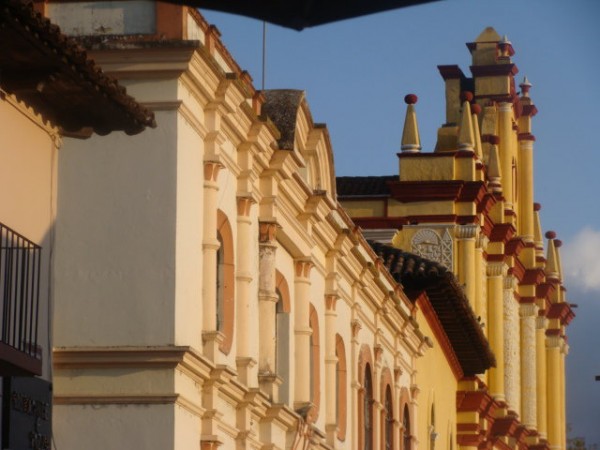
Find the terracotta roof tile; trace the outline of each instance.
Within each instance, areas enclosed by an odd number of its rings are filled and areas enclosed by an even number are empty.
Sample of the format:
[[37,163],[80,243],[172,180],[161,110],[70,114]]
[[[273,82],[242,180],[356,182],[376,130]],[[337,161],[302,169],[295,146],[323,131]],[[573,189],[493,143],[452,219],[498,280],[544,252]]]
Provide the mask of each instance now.
[[472,309],[462,287],[452,272],[442,265],[438,263],[384,244],[368,241],[371,246],[395,280],[402,285],[407,295],[414,301],[421,292],[426,292],[434,310],[452,344],[455,353],[466,376],[482,373],[490,367],[495,366],[496,362],[493,354],[479,322]]
[[77,133],[85,129],[93,129],[98,135],[120,130],[130,134],[140,133],[147,126],[155,127],[154,114],[136,102],[117,81],[105,75],[76,42],[62,34],[57,26],[33,10],[31,4],[25,4],[18,0],[3,0],[0,7],[0,40],[3,44],[0,48],[0,65],[2,72],[0,87],[6,92],[12,94],[68,133]]

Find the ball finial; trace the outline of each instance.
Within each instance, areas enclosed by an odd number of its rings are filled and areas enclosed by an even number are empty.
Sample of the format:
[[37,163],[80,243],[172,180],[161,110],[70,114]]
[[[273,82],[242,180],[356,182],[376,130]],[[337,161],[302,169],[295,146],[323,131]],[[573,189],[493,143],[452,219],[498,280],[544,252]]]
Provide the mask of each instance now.
[[560,248],[562,245],[562,241],[557,239],[554,241],[555,245],[556,248]]
[[533,204],[534,211],[536,211],[536,212],[541,210],[542,206],[541,204],[536,202],[536,203]]
[[476,114],[477,115],[481,112],[481,108],[479,104],[475,103],[471,105],[471,110],[472,114]]
[[462,102],[471,102],[473,98],[473,93],[469,91],[462,91],[460,95],[461,101]]
[[549,239],[555,239],[556,237],[556,232],[552,231],[547,231],[545,234],[546,238]]
[[418,99],[417,95],[413,94],[409,94],[404,97],[404,99],[405,103],[410,105],[411,104],[416,104],[418,100]]

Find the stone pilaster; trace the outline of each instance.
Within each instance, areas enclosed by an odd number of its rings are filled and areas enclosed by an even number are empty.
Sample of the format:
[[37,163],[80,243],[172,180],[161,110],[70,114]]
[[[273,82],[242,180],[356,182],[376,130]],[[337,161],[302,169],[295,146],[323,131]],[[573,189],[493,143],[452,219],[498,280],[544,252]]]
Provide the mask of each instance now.
[[513,132],[512,125],[512,116],[513,118],[512,104],[507,102],[503,102],[498,105],[498,119],[499,143],[498,149],[499,153],[502,178],[502,188],[505,200],[505,207],[508,211],[513,209],[513,176],[512,163],[513,159],[512,142],[512,136]]
[[536,390],[537,416],[537,430],[542,440],[547,438],[547,394],[547,387],[546,336],[547,319],[543,316],[538,316],[536,319]]
[[310,380],[310,375],[308,371],[310,364],[311,349],[310,348],[310,337],[312,333],[310,326],[310,290],[311,286],[310,277],[310,272],[313,266],[312,262],[309,259],[295,260],[295,321],[294,325],[295,341],[295,392],[294,407],[296,410],[303,409],[308,409],[307,406],[311,403]]
[[534,303],[520,304],[521,331],[521,422],[529,429],[537,429],[537,399],[536,354],[536,319],[538,308]]
[[520,415],[520,338],[519,315],[519,305],[514,296],[516,285],[516,279],[512,276],[508,276],[504,278],[504,289],[503,293],[504,307],[504,375],[505,397],[509,410],[513,411]]
[[487,264],[488,302],[488,339],[498,362],[497,366],[489,369],[489,381],[490,393],[496,400],[505,401],[504,380],[504,366],[502,363],[504,360],[504,328],[503,275],[507,269],[504,263],[496,262],[492,262]]
[[205,356],[215,362],[218,355],[218,349],[223,340],[223,335],[217,329],[217,288],[216,284],[217,276],[217,253],[220,244],[217,238],[217,203],[218,185],[217,181],[219,172],[222,166],[218,161],[204,161],[204,204],[203,227],[203,272],[202,295],[203,308],[202,333]]
[[250,336],[256,336],[258,332],[256,321],[251,320],[251,312],[254,308],[252,300],[252,285],[253,277],[252,272],[253,254],[252,248],[254,241],[252,234],[252,221],[250,217],[251,208],[254,202],[250,197],[238,197],[237,202],[237,226],[236,279],[237,287],[236,322],[237,352],[236,363],[238,374],[242,383],[249,387],[255,387],[256,375],[252,376],[251,371],[256,365],[258,354],[257,349],[252,349]]
[[519,173],[519,211],[520,233],[525,242],[533,243],[534,239],[534,212],[533,208],[534,204],[533,193],[534,189],[533,150],[533,140],[524,137],[518,140],[520,162]]
[[561,348],[561,338],[557,335],[549,335],[546,340],[547,360],[547,429],[549,445],[551,449],[561,449],[562,438],[561,427],[561,414],[560,410],[561,406],[561,381],[560,368]]
[[325,316],[325,394],[327,443],[333,447],[336,439],[336,426],[337,419],[336,415],[337,411],[336,398],[337,394],[336,375],[338,359],[336,355],[336,320],[337,318],[336,305],[338,299],[336,295],[325,295],[325,302],[326,307]]
[[275,282],[276,276],[276,238],[277,224],[273,222],[259,222],[259,290],[258,294],[259,306],[259,351],[258,372],[260,388],[271,397],[274,401],[278,401],[277,388],[281,381],[276,374],[276,304],[278,299]]

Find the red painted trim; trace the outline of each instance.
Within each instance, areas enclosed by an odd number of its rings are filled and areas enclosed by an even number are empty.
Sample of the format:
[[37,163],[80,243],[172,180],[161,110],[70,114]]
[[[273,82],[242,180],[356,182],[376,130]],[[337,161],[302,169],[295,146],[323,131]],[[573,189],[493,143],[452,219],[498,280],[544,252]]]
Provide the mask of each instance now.
[[490,242],[502,242],[505,244],[509,241],[516,232],[515,228],[512,224],[508,223],[503,223],[499,224],[495,224],[490,235]]
[[481,201],[487,192],[484,182],[479,181],[473,182],[467,182],[460,180],[451,180],[447,181],[396,181],[388,182],[388,186],[392,197],[401,202],[443,201],[448,200],[463,202]]
[[519,141],[535,141],[536,139],[534,135],[530,133],[519,133],[517,138],[518,138]]
[[455,79],[462,79],[466,77],[463,72],[458,65],[438,65],[437,67],[441,75],[444,80]]
[[549,299],[551,295],[554,291],[555,290],[555,286],[553,284],[549,283],[545,282],[547,283],[542,283],[537,286],[536,289],[536,297],[539,298]]
[[521,237],[512,238],[512,239],[506,243],[505,252],[505,254],[512,256],[518,256],[522,250],[525,246],[525,244]]
[[544,279],[544,270],[541,268],[535,268],[531,269],[526,270],[521,284],[526,285],[533,285],[533,284],[537,285],[541,283]]
[[552,303],[547,313],[547,319],[559,319],[562,325],[567,325],[575,317],[574,313],[572,309],[568,303]]
[[519,284],[522,280],[524,276],[525,272],[525,268],[521,261],[517,258],[513,258],[513,265],[514,266],[509,269],[509,273],[515,276],[519,282]]
[[531,104],[527,105],[526,103],[524,106],[523,104],[523,109],[522,114],[525,116],[530,116],[532,117],[536,115],[538,111],[537,107],[535,105]]

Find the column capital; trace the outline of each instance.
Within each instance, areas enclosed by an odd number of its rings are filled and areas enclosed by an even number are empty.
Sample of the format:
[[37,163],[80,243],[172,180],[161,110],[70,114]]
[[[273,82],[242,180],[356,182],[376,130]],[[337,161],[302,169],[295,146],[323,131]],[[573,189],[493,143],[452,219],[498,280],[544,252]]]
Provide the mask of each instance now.
[[204,161],[204,177],[205,181],[210,182],[216,182],[219,172],[223,166],[222,162],[217,161],[213,161],[209,160],[210,161]]
[[506,290],[512,290],[516,289],[517,285],[517,278],[512,275],[509,275],[504,278],[503,288]]
[[531,317],[533,318],[537,316],[539,307],[534,303],[521,303],[520,306],[520,310],[519,312],[521,317]]
[[327,294],[326,296],[325,294],[325,299],[326,311],[334,311],[335,313],[337,301],[340,297],[336,294]]
[[295,273],[296,277],[300,278],[304,278],[308,279],[310,276],[310,272],[313,266],[314,266],[313,262],[309,259],[298,259],[294,261]]
[[536,328],[540,330],[544,330],[547,328],[548,320],[545,316],[537,316],[536,319]]
[[504,262],[487,262],[486,272],[489,277],[499,277],[505,275],[507,270],[507,267]]
[[275,222],[271,222],[259,221],[259,243],[274,243],[276,237],[276,233],[279,225]]
[[252,197],[244,196],[237,196],[237,212],[238,216],[243,217],[249,217],[250,211],[251,211],[251,207],[256,201]]
[[479,226],[474,224],[469,224],[465,225],[458,225],[455,232],[458,239],[474,239],[477,235],[477,231],[479,230]]
[[362,325],[358,319],[354,319],[351,323],[351,330],[352,338],[356,338],[357,337],[359,332],[362,328]]

